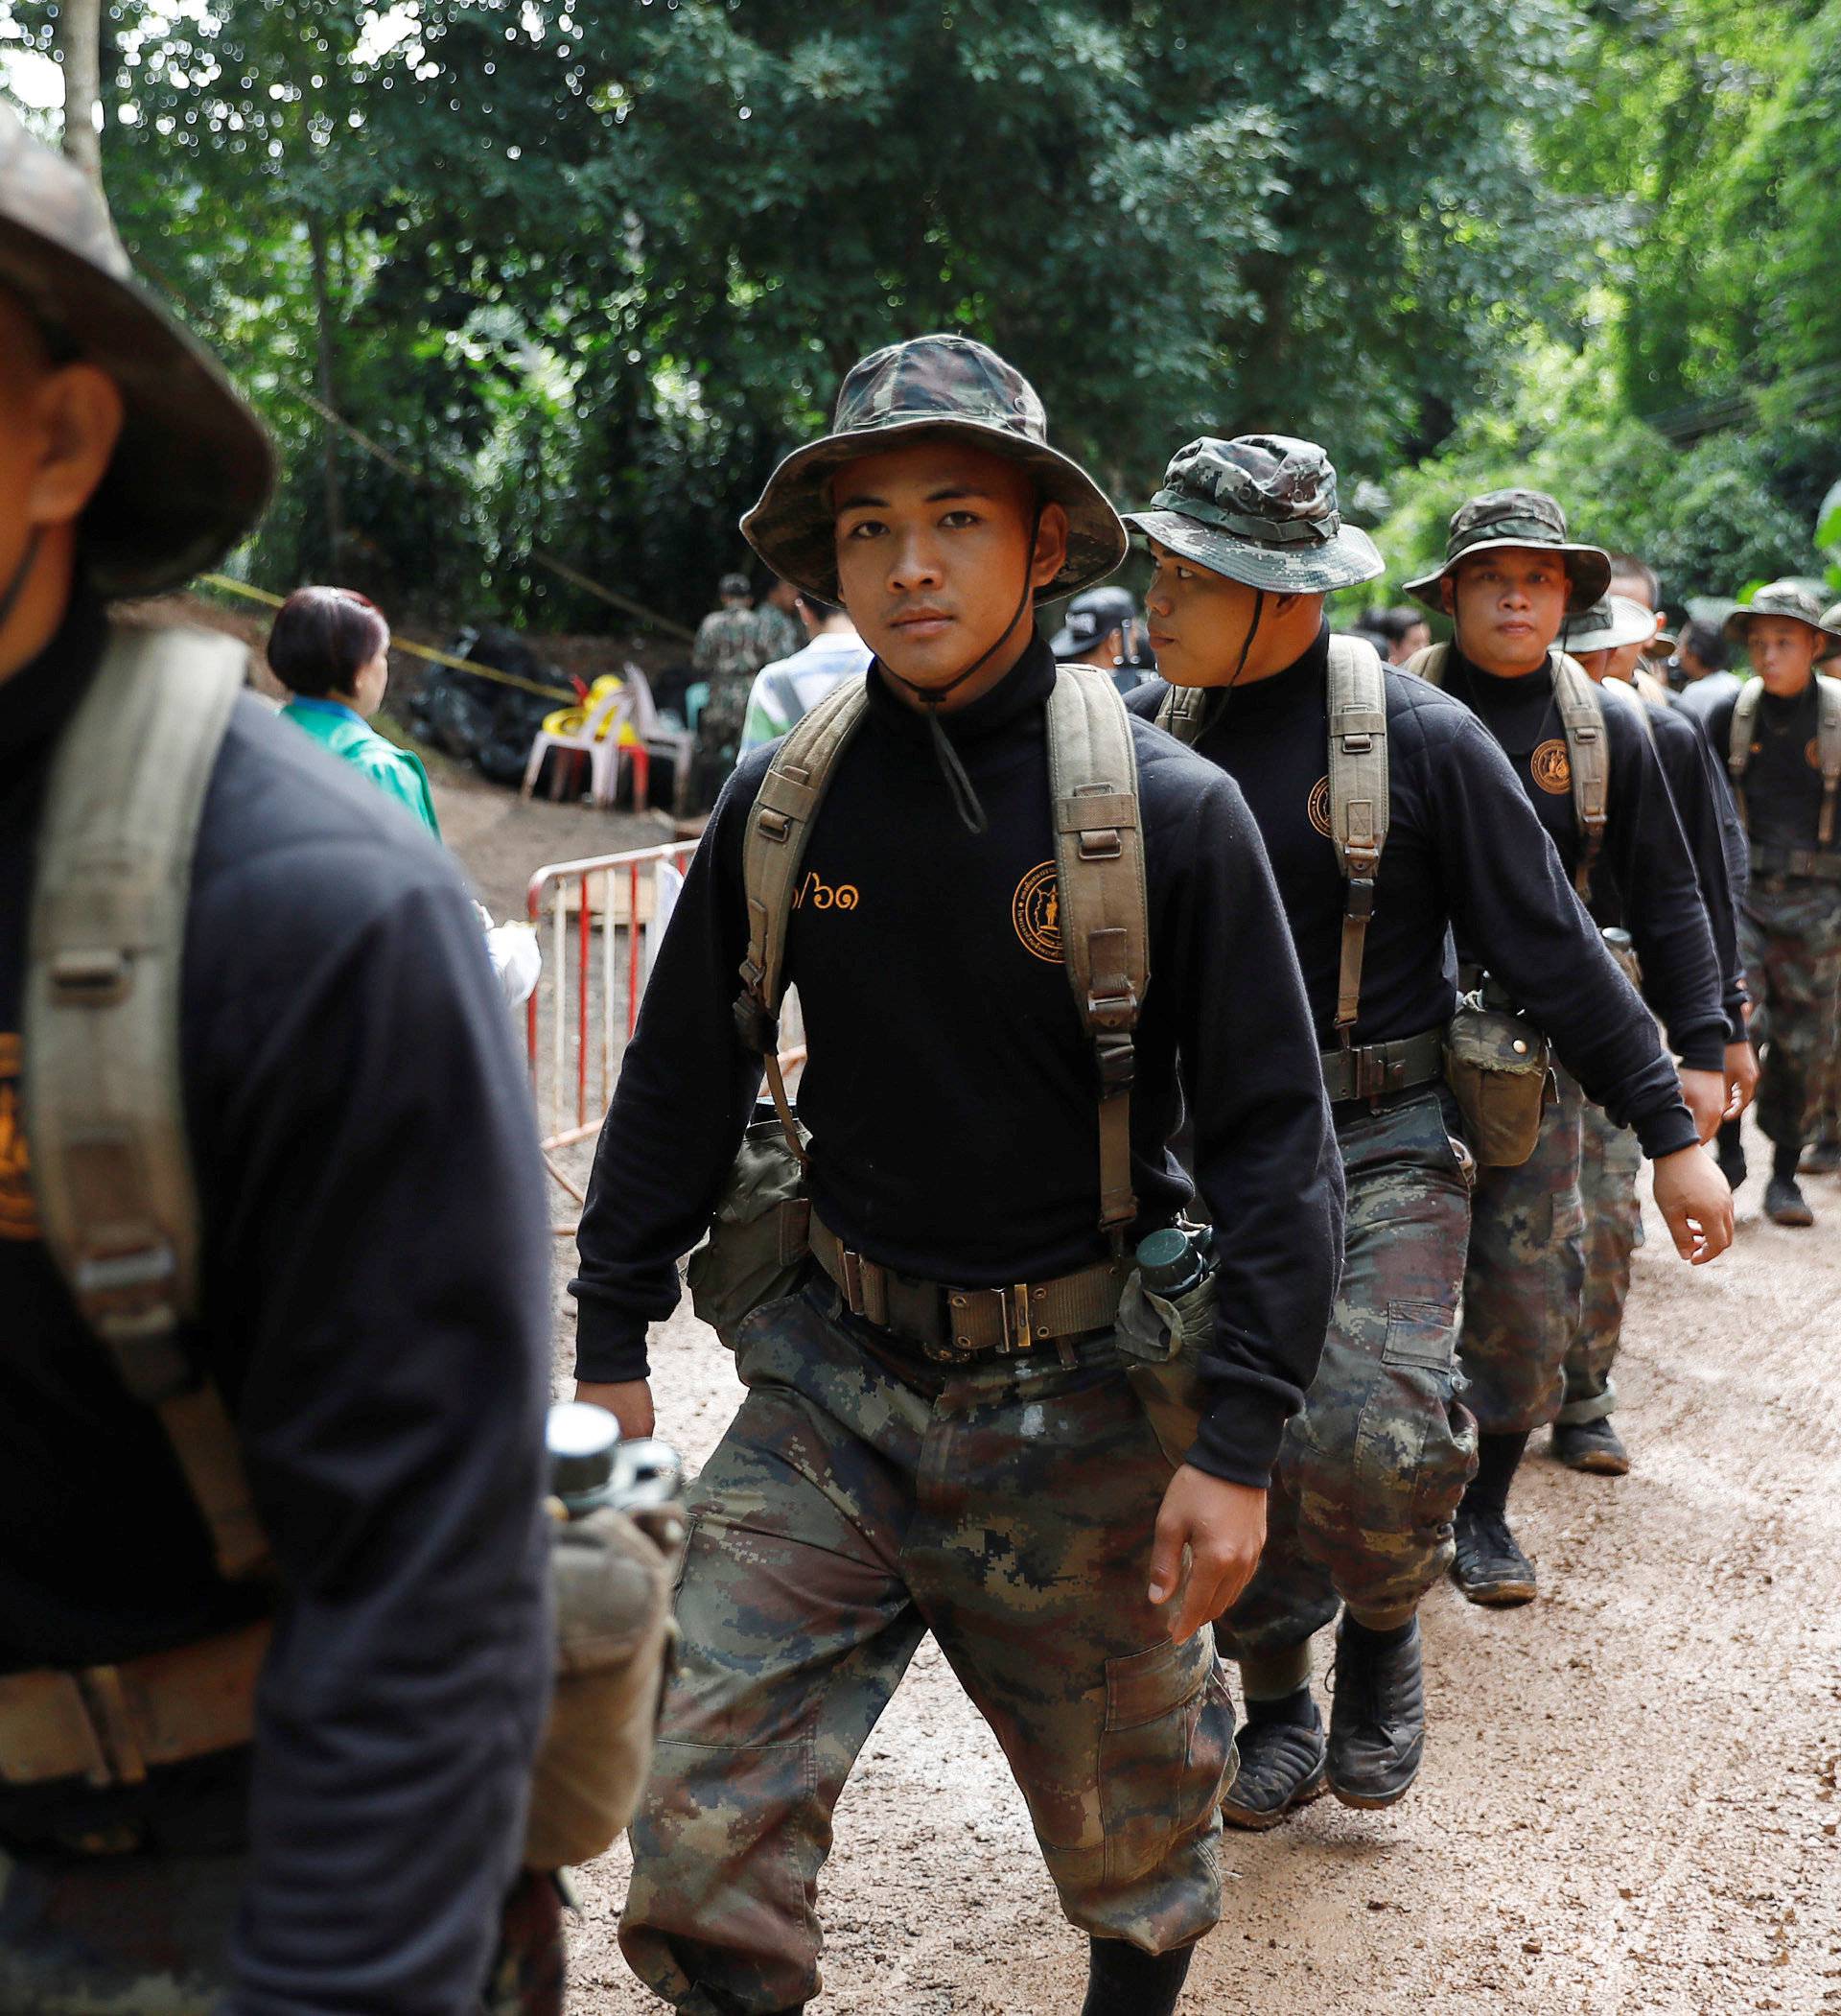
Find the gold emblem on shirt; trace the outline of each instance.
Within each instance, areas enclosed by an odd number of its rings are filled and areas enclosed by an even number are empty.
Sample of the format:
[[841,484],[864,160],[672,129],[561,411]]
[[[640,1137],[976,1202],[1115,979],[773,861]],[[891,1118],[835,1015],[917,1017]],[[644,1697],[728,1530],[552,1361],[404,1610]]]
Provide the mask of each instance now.
[[1533,752],[1529,760],[1530,772],[1535,783],[1542,789],[1553,795],[1562,795],[1570,789],[1572,781],[1571,767],[1566,744],[1563,739],[1555,738],[1541,743]]
[[40,1232],[35,1202],[29,1181],[30,1161],[24,1129],[20,1079],[22,1048],[18,1035],[0,1033],[0,1238],[22,1241],[38,1239]]
[[1327,775],[1318,780],[1310,792],[1307,803],[1307,811],[1310,822],[1317,832],[1326,838],[1334,838],[1330,813],[1330,785]]
[[1013,924],[1019,941],[1030,953],[1045,962],[1059,964],[1062,959],[1062,940],[1060,917],[1060,894],[1056,861],[1050,859],[1031,869],[1020,880],[1013,899]]

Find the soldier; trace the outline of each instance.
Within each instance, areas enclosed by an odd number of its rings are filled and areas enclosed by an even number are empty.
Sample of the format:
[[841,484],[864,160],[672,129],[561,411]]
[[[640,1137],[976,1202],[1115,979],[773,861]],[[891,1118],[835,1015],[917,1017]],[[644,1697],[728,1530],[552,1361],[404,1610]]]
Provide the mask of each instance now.
[[702,619],[692,648],[692,669],[709,687],[696,726],[706,774],[713,786],[735,763],[753,680],[766,663],[788,654],[775,645],[754,608],[746,575],[732,572],[719,580],[719,607]]
[[[781,973],[797,983],[810,1039],[795,1139],[781,1160],[804,1195],[767,1244],[804,1224],[815,1263],[733,1330],[748,1396],[698,1482],[659,1759],[638,1820],[621,1946],[638,1976],[680,2008],[753,2016],[803,2007],[819,1990],[814,1897],[834,1801],[918,1643],[930,1629],[1006,1748],[1067,1916],[1091,1938],[1086,2016],[1154,2016],[1174,2006],[1194,1943],[1219,1916],[1218,1808],[1233,1723],[1206,1623],[1252,1573],[1282,1425],[1316,1369],[1340,1252],[1341,1188],[1302,986],[1259,836],[1232,782],[1126,712],[1107,678],[1057,669],[1030,606],[1099,580],[1126,555],[1124,528],[1089,477],[1046,444],[1042,405],[1020,374],[978,342],[935,335],[878,350],[846,377],[831,434],[787,457],[742,526],[765,562],[851,615],[875,664],[736,772],[687,877],[602,1132],[581,1233],[577,1367],[583,1395],[648,1427],[645,1330],[677,1301],[676,1262],[722,1208],[712,1246],[734,1233],[747,1185],[724,1187],[768,1056]],[[1190,1188],[1164,1150],[1184,1099],[1194,1113],[1200,1186],[1217,1222],[1219,1313],[1200,1359],[1204,1418],[1174,1476],[1121,1356],[1126,1241],[1170,1224]]]
[[1074,598],[1067,608],[1062,625],[1049,645],[1059,662],[1095,665],[1110,672],[1121,692],[1131,692],[1155,667],[1147,645],[1145,624],[1134,597],[1125,588],[1107,585]]
[[1778,581],[1760,589],[1725,625],[1729,640],[1748,650],[1756,678],[1707,715],[1707,732],[1714,751],[1726,758],[1748,835],[1751,873],[1740,920],[1748,989],[1754,1005],[1749,1034],[1763,1059],[1756,1116],[1775,1151],[1763,1207],[1776,1224],[1806,1228],[1814,1218],[1797,1182],[1799,1160],[1822,1098],[1841,974],[1841,845],[1837,845],[1836,801],[1841,792],[1841,683],[1814,671],[1816,654],[1826,639],[1841,634],[1825,623],[1816,599],[1794,581]]
[[[1828,1067],[1809,1143],[1802,1159],[1801,1173],[1829,1176],[1841,1170],[1841,990],[1837,991],[1830,1029]],[[1834,634],[1826,640],[1817,659],[1817,668],[1830,677],[1841,677],[1841,601],[1826,609],[1821,620],[1826,630]]]
[[763,664],[777,663],[793,655],[804,645],[805,638],[799,610],[800,597],[795,584],[777,578],[755,613],[758,646],[764,653]]
[[[1611,564],[1600,549],[1570,541],[1562,508],[1544,493],[1508,489],[1475,498],[1454,513],[1443,567],[1406,585],[1408,594],[1454,621],[1455,642],[1420,654],[1411,667],[1470,706],[1498,739],[1596,923],[1627,932],[1681,1065],[1681,1091],[1694,1121],[1690,1137],[1644,1146],[1685,1148],[1713,1133],[1725,1105],[1724,1048],[1727,1033],[1718,966],[1690,860],[1655,753],[1636,710],[1605,704],[1573,662],[1552,649],[1566,616],[1589,609],[1607,588]],[[1482,1169],[1475,1197],[1460,1359],[1480,1429],[1479,1468],[1457,1513],[1454,1578],[1471,1602],[1510,1606],[1533,1600],[1536,1575],[1506,1521],[1507,1495],[1531,1430],[1555,1418],[1564,1398],[1563,1361],[1580,1324],[1583,1279],[1579,1086],[1562,1072],[1531,1154],[1517,1165]],[[1712,1161],[1684,1157],[1697,1264],[1713,1259],[1731,1242],[1731,1195],[1708,1196]],[[1474,962],[1478,949],[1459,941],[1459,955]]]
[[[1690,850],[1724,982],[1726,1109],[1720,1136],[1734,1130],[1757,1089],[1757,1062],[1745,1033],[1746,997],[1738,948],[1736,886],[1742,889],[1747,873],[1744,838],[1729,788],[1699,732],[1667,704],[1636,693],[1630,678],[1656,631],[1656,613],[1636,598],[1614,592],[1564,629],[1566,647],[1599,688],[1618,699],[1628,694],[1641,708]],[[1610,1419],[1617,1398],[1613,1376],[1634,1253],[1642,1238],[1639,1143],[1597,1104],[1588,1100],[1582,1114],[1580,1191],[1584,1213],[1585,1278],[1581,1322],[1567,1354],[1565,1400],[1552,1431],[1551,1453],[1570,1467],[1594,1474],[1621,1475],[1629,1469],[1628,1454]]]
[[[1168,724],[1236,779],[1266,838],[1305,977],[1348,1187],[1346,1248],[1340,1284],[1317,1378],[1285,1436],[1260,1566],[1244,1598],[1217,1626],[1218,1642],[1240,1661],[1248,1712],[1224,1817],[1264,1829],[1326,1786],[1349,1806],[1386,1807],[1409,1791],[1423,1756],[1424,1712],[1417,1604],[1452,1559],[1453,1516],[1475,1460],[1476,1433],[1455,1368],[1474,1169],[1443,1073],[1446,1030],[1457,1002],[1450,931],[1488,961],[1553,1034],[1570,1067],[1635,1129],[1657,1159],[1657,1191],[1683,1248],[1711,1176],[1656,1031],[1582,910],[1502,750],[1467,707],[1325,628],[1324,597],[1384,571],[1372,541],[1339,518],[1335,471],[1321,449],[1305,441],[1254,437],[1193,442],[1174,459],[1153,505],[1126,522],[1148,539],[1157,569],[1146,603],[1163,679],[1127,704]],[[1310,1636],[1335,1614],[1342,1602],[1328,1743],[1310,1690]],[[1376,860],[1345,846],[1354,813],[1383,792]],[[1338,724],[1346,720],[1366,772],[1349,777]]]
[[[19,2016],[361,2008],[456,2016],[478,2010],[522,1839],[527,1781],[548,1684],[542,1461],[548,1323],[542,1180],[522,1080],[474,912],[447,857],[357,774],[241,691],[245,653],[204,633],[117,630],[107,601],[175,588],[245,536],[269,487],[269,448],[216,364],[138,289],[82,176],[0,112],[0,2004]],[[533,1951],[554,1940],[558,1909],[548,1884],[520,1886],[511,1917]]]

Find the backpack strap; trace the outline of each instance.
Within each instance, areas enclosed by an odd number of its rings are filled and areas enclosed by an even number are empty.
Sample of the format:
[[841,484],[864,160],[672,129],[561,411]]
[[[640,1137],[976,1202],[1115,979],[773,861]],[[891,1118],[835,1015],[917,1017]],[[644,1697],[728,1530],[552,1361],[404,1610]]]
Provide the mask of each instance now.
[[861,675],[842,682],[796,724],[781,740],[750,812],[744,840],[743,874],[749,920],[749,949],[740,972],[742,989],[734,1009],[743,1043],[761,1057],[781,1126],[802,1169],[806,1165],[805,1151],[787,1097],[778,1057],[779,1014],[783,994],[787,929],[811,829],[840,756],[857,728],[867,706],[867,676]]
[[1154,724],[1190,747],[1198,744],[1204,728],[1212,690],[1203,688],[1180,688],[1172,686],[1168,689],[1159,706]]
[[1424,679],[1428,684],[1443,689],[1451,646],[1444,642],[1423,647],[1410,658],[1400,669]]
[[1149,982],[1149,912],[1136,761],[1129,713],[1109,675],[1089,666],[1061,666],[1046,712],[1063,956],[1082,1020],[1094,1045],[1099,1076],[1100,1226],[1116,1256],[1121,1254],[1137,1209],[1130,1169],[1130,1096],[1134,1075],[1134,1033]]
[[1608,816],[1608,749],[1603,710],[1596,687],[1579,664],[1564,652],[1550,653],[1554,692],[1568,752],[1573,809],[1581,838],[1580,857],[1574,877],[1574,888],[1582,900],[1590,901],[1593,873],[1603,844]]
[[1727,764],[1741,827],[1749,827],[1743,781],[1751,760],[1752,746],[1763,688],[1760,680],[1754,678],[1743,682],[1736,697],[1729,729]]
[[1841,680],[1817,672],[1818,715],[1818,758],[1823,788],[1817,838],[1819,847],[1828,848],[1833,846],[1837,794],[1841,794]]
[[185,1128],[180,1072],[180,983],[188,897],[202,806],[246,664],[245,646],[202,632],[115,632],[93,682],[58,742],[39,835],[25,991],[24,1089],[35,1188],[48,1247],[84,1321],[108,1351],[130,1394],[155,1411],[211,1536],[221,1573],[241,1580],[265,1565],[268,1551],[251,1501],[236,1432],[217,1388],[193,1361],[182,1329],[198,1312],[199,1211]]
[[1328,724],[1328,772],[1332,836],[1346,887],[1335,1023],[1340,1044],[1349,1048],[1359,1010],[1366,931],[1373,914],[1377,873],[1388,828],[1390,802],[1385,673],[1378,652],[1359,639],[1333,634],[1330,643],[1327,692]]

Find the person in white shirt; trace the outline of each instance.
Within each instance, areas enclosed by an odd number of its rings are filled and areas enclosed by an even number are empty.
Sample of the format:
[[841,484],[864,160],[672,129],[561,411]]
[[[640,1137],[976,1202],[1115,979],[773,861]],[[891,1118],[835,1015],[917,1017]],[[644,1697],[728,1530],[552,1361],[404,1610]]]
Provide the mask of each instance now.
[[794,605],[810,640],[804,649],[763,668],[757,675],[748,698],[739,753],[743,755],[784,735],[822,698],[845,679],[867,671],[872,656],[844,611],[801,591]]

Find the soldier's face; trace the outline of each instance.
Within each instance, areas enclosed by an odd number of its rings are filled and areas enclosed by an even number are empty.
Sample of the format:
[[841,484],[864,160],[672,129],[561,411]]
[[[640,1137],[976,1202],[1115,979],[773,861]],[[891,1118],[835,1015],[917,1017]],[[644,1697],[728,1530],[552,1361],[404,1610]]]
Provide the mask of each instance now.
[[1613,678],[1630,682],[1643,655],[1643,646],[1640,643],[1602,650],[1574,653],[1576,660],[1596,682]]
[[[948,440],[913,444],[849,462],[832,479],[836,557],[842,599],[859,634],[887,667],[908,684],[925,690],[946,687],[989,651],[991,685],[1014,662],[1034,627],[1034,610],[1024,586],[1045,587],[1065,560],[1067,520],[1060,504],[1045,505],[1032,551],[1031,536],[1038,505],[1033,481],[1016,464],[998,455]],[[989,687],[981,678],[952,695],[960,703]]]
[[[1172,686],[1204,688],[1249,683],[1289,667],[1316,630],[1323,598],[1268,594],[1198,565],[1153,539],[1154,576],[1146,594],[1148,638],[1161,676]],[[1248,630],[1258,621],[1258,629],[1249,639]]]
[[1483,671],[1513,677],[1537,668],[1559,633],[1568,600],[1568,582],[1561,555],[1538,548],[1502,548],[1461,561],[1441,584],[1445,606],[1453,617],[1462,653]]
[[1821,638],[1818,631],[1789,617],[1756,617],[1746,624],[1745,640],[1751,663],[1768,693],[1781,697],[1794,696],[1808,684]]

